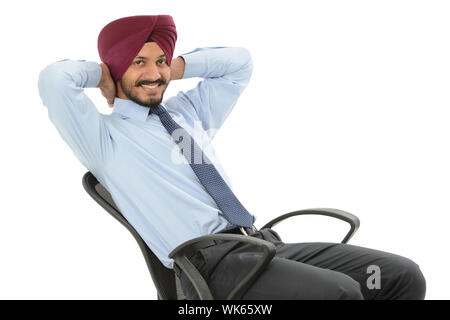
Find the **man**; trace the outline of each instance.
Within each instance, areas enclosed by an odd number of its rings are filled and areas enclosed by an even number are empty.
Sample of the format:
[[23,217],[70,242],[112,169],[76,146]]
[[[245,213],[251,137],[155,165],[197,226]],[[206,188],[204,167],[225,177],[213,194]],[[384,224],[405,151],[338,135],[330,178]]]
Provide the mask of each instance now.
[[[125,17],[114,21],[105,26],[99,34],[98,49],[102,63],[66,60],[51,64],[42,71],[39,78],[39,92],[52,122],[78,158],[109,191],[122,213],[166,267],[173,268],[173,262],[167,255],[181,243],[200,236],[222,232],[241,233],[246,230],[251,235],[275,243],[277,253],[264,272],[244,295],[243,299],[423,299],[425,295],[425,280],[417,264],[407,258],[384,252],[339,243],[306,243],[284,244],[273,229],[252,232],[254,217],[244,208],[230,188],[230,182],[209,144],[229,114],[248,83],[252,73],[252,58],[245,48],[223,47],[198,48],[172,60],[177,34],[172,17],[166,15]],[[207,280],[215,298],[221,299],[225,297],[258,259],[260,253],[251,246],[233,242],[222,242],[201,250],[191,259]],[[164,93],[171,80],[183,79],[193,77],[204,78],[196,87],[163,101]],[[100,114],[82,89],[89,87],[98,87],[114,111],[109,115]],[[177,271],[187,298],[196,299],[196,293],[184,274]],[[368,285],[368,267],[378,267],[380,280],[375,288]]]

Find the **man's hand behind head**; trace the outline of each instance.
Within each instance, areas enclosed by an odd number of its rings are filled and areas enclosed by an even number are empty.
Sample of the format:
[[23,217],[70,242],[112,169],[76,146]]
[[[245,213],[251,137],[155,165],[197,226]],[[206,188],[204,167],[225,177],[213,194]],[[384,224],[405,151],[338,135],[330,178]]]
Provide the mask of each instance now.
[[100,65],[102,69],[102,76],[100,81],[97,87],[100,88],[102,94],[107,100],[108,105],[112,108],[114,103],[114,101],[116,94],[116,85],[111,75],[110,71],[108,67],[105,63],[101,63]]

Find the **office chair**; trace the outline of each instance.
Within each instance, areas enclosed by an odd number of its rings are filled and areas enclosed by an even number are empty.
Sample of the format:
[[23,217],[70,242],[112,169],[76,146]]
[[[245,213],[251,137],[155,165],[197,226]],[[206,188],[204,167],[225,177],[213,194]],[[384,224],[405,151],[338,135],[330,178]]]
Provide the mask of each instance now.
[[[133,227],[129,224],[115,204],[110,194],[95,177],[90,171],[84,174],[82,181],[84,188],[93,199],[131,232],[138,244],[143,254],[157,291],[157,299],[162,300],[181,300],[186,299],[181,289],[180,281],[177,275],[178,271],[183,271],[191,282],[201,300],[210,300],[214,299],[205,280],[189,259],[198,250],[221,241],[236,241],[248,243],[262,247],[264,252],[260,260],[240,282],[227,297],[228,300],[241,299],[247,290],[263,271],[267,264],[271,261],[275,254],[275,247],[271,242],[250,236],[234,234],[216,234],[208,235],[189,240],[175,248],[168,256],[174,260],[174,269],[170,269],[164,266],[143,240]],[[337,209],[321,208],[296,211],[285,214],[264,225],[261,229],[270,228],[290,217],[309,214],[329,216],[342,220],[350,224],[350,230],[341,242],[346,244],[359,228],[360,222],[356,215]]]

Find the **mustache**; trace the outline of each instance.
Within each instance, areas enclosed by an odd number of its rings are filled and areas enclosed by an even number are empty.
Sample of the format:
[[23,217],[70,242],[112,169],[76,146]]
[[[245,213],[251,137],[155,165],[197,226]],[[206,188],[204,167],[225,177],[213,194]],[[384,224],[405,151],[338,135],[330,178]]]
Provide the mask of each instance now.
[[164,81],[160,80],[156,81],[151,82],[153,81],[142,80],[144,81],[140,81],[137,85],[138,86],[145,85],[149,85],[160,84],[158,85],[164,84]]

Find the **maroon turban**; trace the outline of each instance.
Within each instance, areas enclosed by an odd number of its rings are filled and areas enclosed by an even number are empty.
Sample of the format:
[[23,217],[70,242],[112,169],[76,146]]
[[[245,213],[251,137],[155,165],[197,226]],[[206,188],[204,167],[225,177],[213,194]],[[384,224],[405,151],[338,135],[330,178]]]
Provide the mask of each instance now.
[[102,29],[98,37],[98,50],[101,61],[108,65],[112,76],[116,82],[119,80],[131,64],[150,36],[152,40],[158,44],[166,56],[168,66],[170,66],[177,36],[176,28],[173,19],[170,15],[141,15],[121,18],[111,22]]

